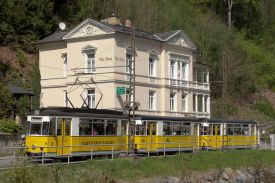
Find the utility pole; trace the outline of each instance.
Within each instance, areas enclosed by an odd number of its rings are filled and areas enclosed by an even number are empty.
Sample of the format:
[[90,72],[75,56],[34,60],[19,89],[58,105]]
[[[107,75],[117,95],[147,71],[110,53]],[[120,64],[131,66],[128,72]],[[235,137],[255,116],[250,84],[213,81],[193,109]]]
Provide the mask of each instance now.
[[[223,51],[222,64],[222,89],[223,105],[223,111],[222,109],[223,117],[226,121],[228,117],[227,112],[228,114],[228,94],[227,77],[227,57],[225,51]],[[223,150],[225,145],[224,142],[225,138],[224,140],[225,133],[228,133],[224,131],[225,127],[225,124],[223,121],[222,126],[223,126],[222,129],[223,129],[222,134],[222,144]],[[226,145],[227,147],[228,150],[228,140]]]
[[[135,95],[135,30],[133,25],[131,28],[131,50],[132,58],[129,63],[130,78],[129,79],[129,114],[128,141],[128,150],[130,153],[134,153],[134,145],[133,140],[134,142],[135,128],[135,112],[136,108]],[[132,119],[131,117],[132,115]]]

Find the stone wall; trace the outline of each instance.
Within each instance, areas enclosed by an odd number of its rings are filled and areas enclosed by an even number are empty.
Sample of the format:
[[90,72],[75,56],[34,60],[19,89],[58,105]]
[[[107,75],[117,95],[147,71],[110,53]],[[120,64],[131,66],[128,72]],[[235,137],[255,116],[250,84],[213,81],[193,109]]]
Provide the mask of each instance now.
[[8,149],[5,148],[8,147],[14,147],[19,146],[21,142],[21,138],[20,135],[15,135],[7,133],[1,133],[0,131],[0,156],[12,156],[14,154],[14,150]]

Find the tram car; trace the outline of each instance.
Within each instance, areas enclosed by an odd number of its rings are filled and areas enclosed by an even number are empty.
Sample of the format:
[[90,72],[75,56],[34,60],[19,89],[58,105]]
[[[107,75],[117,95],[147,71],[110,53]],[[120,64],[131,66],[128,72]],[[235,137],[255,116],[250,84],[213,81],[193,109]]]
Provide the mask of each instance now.
[[136,115],[134,124],[129,125],[129,116],[119,111],[94,109],[76,109],[61,107],[52,107],[50,108],[43,108],[36,111],[27,117],[26,151],[28,155],[39,155],[43,154],[48,157],[77,156],[103,155],[118,154],[126,152],[146,153],[192,151],[195,149],[246,148],[253,148],[258,144],[257,131],[257,124],[253,121],[247,121],[208,119],[158,116]]

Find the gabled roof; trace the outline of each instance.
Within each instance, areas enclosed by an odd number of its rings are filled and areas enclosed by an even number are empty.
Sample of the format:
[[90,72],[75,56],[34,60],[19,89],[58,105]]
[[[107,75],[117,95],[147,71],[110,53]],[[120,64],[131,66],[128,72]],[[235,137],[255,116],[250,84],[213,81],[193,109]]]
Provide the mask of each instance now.
[[40,43],[44,43],[53,42],[62,41],[63,37],[69,33],[70,31],[71,30],[67,30],[65,31],[56,31],[52,34],[43,39],[38,42]]
[[34,95],[33,92],[26,90],[18,86],[12,84],[8,84],[6,87],[10,92],[10,93],[14,94],[27,95]]
[[159,33],[155,33],[155,36],[159,38],[161,40],[166,41],[171,37],[172,37],[178,33],[180,31],[178,30],[176,31],[172,31]]
[[[117,32],[128,34],[130,35],[132,33],[130,28],[126,27],[122,25],[114,25],[106,23],[101,22],[101,23]],[[154,40],[158,41],[162,41],[161,40],[154,36],[154,34],[139,30],[135,29],[135,36],[137,36],[145,38]]]
[[[95,25],[99,27],[100,28],[107,30],[111,32],[117,32],[131,35],[131,29],[123,25],[116,25],[110,24],[103,22],[99,22],[88,18],[82,22],[72,29],[70,30],[61,31],[57,31],[45,38],[38,42],[41,43],[54,42],[61,41],[65,39],[69,39],[69,36],[73,34],[76,31],[82,26],[87,23],[90,23]],[[149,39],[162,42],[166,42],[173,38],[174,37],[179,34],[181,34],[188,45],[189,46],[193,49],[197,49],[197,48],[193,41],[186,35],[184,31],[180,30],[166,32],[158,33],[151,33],[135,29],[135,36],[142,37],[142,38]]]

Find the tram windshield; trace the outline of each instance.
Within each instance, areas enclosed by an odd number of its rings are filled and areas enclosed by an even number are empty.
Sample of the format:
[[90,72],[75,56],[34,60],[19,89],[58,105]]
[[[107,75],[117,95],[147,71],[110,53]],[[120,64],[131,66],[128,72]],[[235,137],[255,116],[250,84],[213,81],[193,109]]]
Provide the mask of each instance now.
[[27,134],[32,136],[45,135],[54,135],[55,133],[55,124],[56,118],[53,118],[49,121],[43,121],[42,118],[39,120],[32,120],[27,122]]

